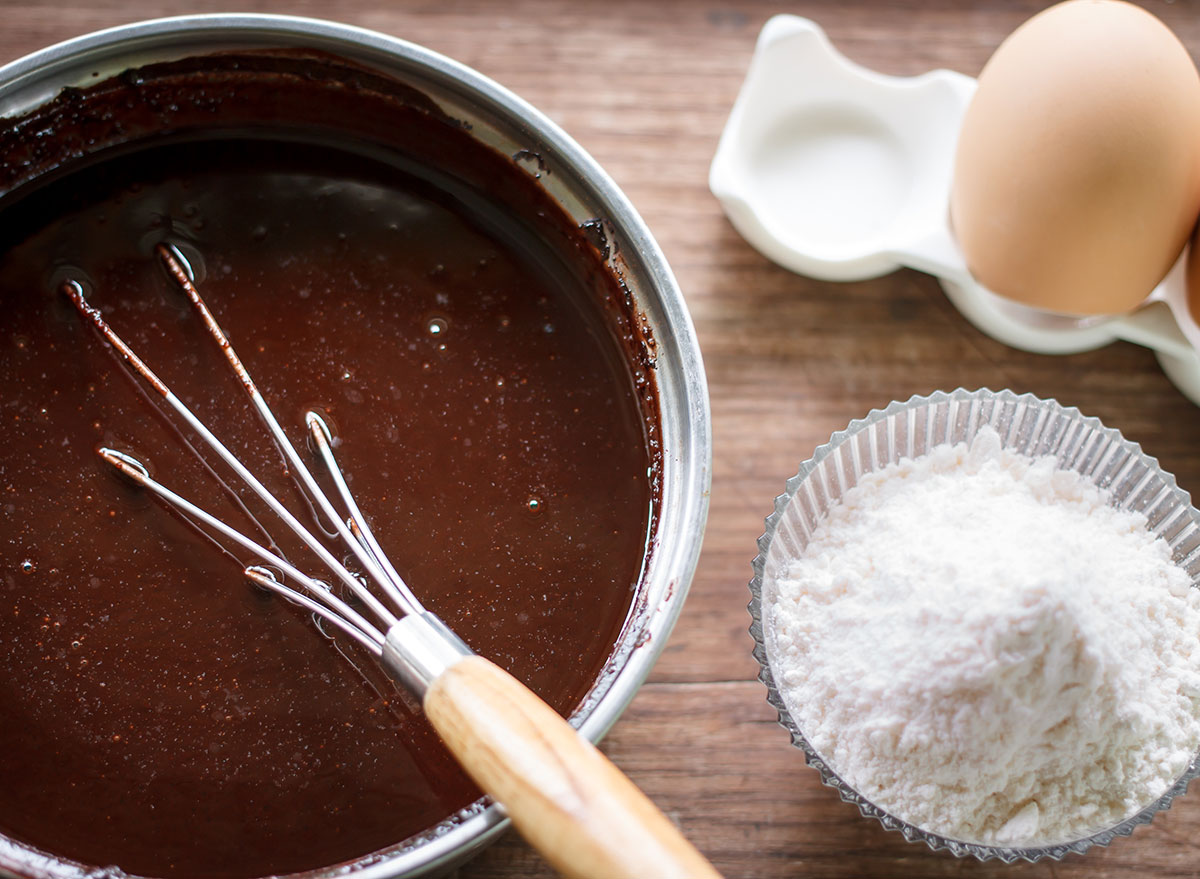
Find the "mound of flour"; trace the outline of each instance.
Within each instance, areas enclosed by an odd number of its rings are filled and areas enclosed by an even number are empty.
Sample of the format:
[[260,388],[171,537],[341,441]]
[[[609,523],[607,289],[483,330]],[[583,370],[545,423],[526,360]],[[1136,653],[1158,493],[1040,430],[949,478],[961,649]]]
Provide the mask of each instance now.
[[866,477],[829,516],[780,581],[766,617],[772,665],[785,705],[808,739],[841,777],[879,807],[921,828],[962,840],[1004,845],[1066,841],[1123,819],[1158,798],[1186,768],[1200,740],[1200,593],[1139,515],[1106,507],[1104,494],[1075,473],[1054,469],[1053,459],[1029,459],[1001,450],[998,435],[986,427],[971,445],[944,446]]

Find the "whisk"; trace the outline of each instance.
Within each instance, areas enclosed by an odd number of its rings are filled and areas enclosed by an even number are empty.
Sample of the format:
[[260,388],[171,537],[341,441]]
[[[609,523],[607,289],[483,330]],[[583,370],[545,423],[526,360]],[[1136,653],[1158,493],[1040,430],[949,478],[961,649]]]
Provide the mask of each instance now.
[[73,279],[62,283],[62,291],[124,360],[202,440],[279,517],[361,603],[361,613],[321,581],[157,481],[141,461],[122,451],[103,447],[98,452],[105,461],[179,511],[248,551],[260,561],[243,571],[250,580],[319,615],[375,656],[388,674],[418,697],[430,722],[467,773],[503,807],[519,831],[561,874],[582,879],[669,879],[673,877],[719,877],[715,870],[635,785],[560,716],[511,675],[475,653],[438,618],[424,608],[385,555],[351,493],[334,456],[330,430],[318,412],[308,411],[304,419],[314,447],[346,510],[343,520],[282,428],[227,337],[198,292],[189,262],[175,246],[159,243],[155,253],[202,319],[304,490],[355,557],[372,589],[350,570],[284,506],[135,353],[87,300],[83,286]]

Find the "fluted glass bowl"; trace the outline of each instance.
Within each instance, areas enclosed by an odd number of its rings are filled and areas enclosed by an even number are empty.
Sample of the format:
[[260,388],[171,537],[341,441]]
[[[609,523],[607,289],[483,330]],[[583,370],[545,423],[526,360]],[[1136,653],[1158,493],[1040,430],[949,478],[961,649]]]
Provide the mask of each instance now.
[[863,816],[878,820],[885,829],[899,831],[907,840],[962,856],[1007,862],[1059,859],[1130,834],[1136,826],[1149,823],[1155,813],[1167,809],[1200,771],[1200,755],[1194,756],[1188,768],[1161,797],[1115,825],[1095,828],[1089,835],[1042,845],[1007,847],[956,839],[930,832],[900,819],[866,799],[839,776],[809,742],[791,716],[775,683],[771,663],[774,647],[769,625],[764,632],[764,612],[776,599],[776,580],[790,561],[800,556],[819,523],[862,476],[905,458],[918,458],[940,444],[970,442],[983,425],[991,425],[999,435],[1004,448],[1030,457],[1054,456],[1060,468],[1077,472],[1108,492],[1111,506],[1145,514],[1149,529],[1170,545],[1174,561],[1188,573],[1194,588],[1200,588],[1200,515],[1172,475],[1162,470],[1156,460],[1101,422],[1050,400],[1003,391],[961,389],[892,403],[836,433],[803,464],[775,502],[753,564],[750,606],[755,656],[761,666],[759,678],[768,688],[768,701],[779,711],[779,721],[825,784],[837,790],[842,799],[857,806]]

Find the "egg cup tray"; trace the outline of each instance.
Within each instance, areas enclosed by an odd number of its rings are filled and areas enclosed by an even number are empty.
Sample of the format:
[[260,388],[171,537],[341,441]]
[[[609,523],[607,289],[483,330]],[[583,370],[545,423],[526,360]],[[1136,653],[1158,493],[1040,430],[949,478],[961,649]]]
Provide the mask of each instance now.
[[795,272],[828,281],[865,280],[907,266],[936,276],[951,302],[978,329],[1009,346],[1044,354],[1076,353],[1124,340],[1153,349],[1166,376],[1193,402],[1200,406],[1200,329],[1187,307],[1186,249],[1165,278],[1136,310],[1123,315],[1083,318],[1061,316],[1015,303],[990,292],[972,277],[950,227],[949,200],[955,150],[962,119],[976,87],[975,79],[942,69],[913,77],[886,76],[860,67],[839,54],[816,23],[793,15],[776,15],[764,25],[745,81],[723,132],[710,169],[709,186],[737,231],[767,258]]

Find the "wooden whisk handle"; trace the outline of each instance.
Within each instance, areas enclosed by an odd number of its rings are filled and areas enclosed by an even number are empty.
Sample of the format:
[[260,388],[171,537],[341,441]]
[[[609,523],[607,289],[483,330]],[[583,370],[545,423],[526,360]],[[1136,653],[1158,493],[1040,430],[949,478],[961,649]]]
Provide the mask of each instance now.
[[502,804],[519,832],[564,876],[581,879],[718,879],[719,874],[642,792],[587,740],[519,681],[483,657],[472,655],[451,665],[431,683],[424,697],[425,712],[456,758],[480,787]]

